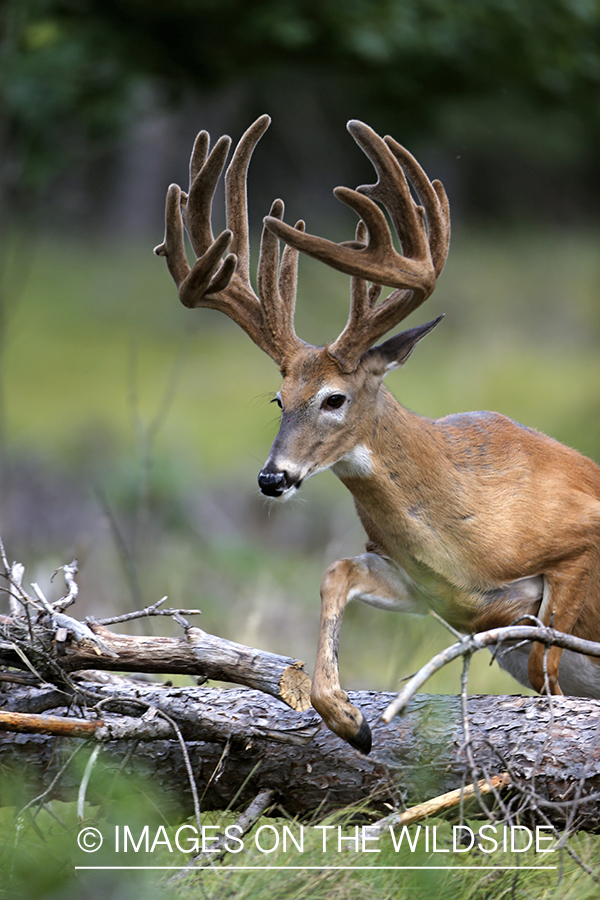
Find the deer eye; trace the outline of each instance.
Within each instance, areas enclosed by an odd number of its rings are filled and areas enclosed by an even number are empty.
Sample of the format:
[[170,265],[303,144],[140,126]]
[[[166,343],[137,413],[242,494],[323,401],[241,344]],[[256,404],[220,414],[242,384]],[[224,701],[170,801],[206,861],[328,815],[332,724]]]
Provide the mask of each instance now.
[[342,406],[346,399],[345,395],[339,393],[335,393],[324,399],[321,409],[330,410],[334,410],[338,409]]

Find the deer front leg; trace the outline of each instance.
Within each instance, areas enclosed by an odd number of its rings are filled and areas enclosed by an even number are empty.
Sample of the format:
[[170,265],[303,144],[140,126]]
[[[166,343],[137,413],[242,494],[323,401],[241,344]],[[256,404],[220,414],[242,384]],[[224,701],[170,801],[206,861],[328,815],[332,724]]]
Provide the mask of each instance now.
[[[600,599],[600,565],[599,554],[594,550],[581,554],[574,560],[565,562],[553,572],[544,574],[544,593],[538,616],[544,624],[564,633],[571,633],[578,622],[588,619],[589,605]],[[528,662],[528,678],[534,690],[544,694],[547,688],[552,695],[563,695],[559,682],[559,668],[563,649],[556,646],[550,646],[547,651],[545,663],[548,681],[547,687],[544,671],[544,656],[547,648],[542,643],[533,643]],[[580,636],[596,640],[585,625]]]
[[355,748],[365,754],[370,752],[372,742],[370,729],[361,711],[350,703],[347,693],[340,688],[338,666],[338,652],[343,612],[348,600],[357,599],[379,607],[401,611],[414,612],[421,611],[412,600],[401,569],[393,562],[373,553],[367,553],[353,559],[342,559],[331,565],[326,573],[321,586],[321,615],[315,669],[312,683],[311,698],[312,705],[319,713],[328,727]]

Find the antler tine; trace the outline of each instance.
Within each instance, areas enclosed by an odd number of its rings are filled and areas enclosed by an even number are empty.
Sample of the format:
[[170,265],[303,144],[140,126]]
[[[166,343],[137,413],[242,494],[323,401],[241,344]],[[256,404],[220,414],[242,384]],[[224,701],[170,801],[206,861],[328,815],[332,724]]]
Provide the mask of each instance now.
[[[288,360],[304,343],[295,335],[294,320],[298,263],[298,251],[286,244],[280,267],[279,262],[279,241],[271,231],[263,226],[258,272],[258,292],[262,299],[262,308],[265,322],[271,335],[277,336],[278,347],[283,358]],[[284,202],[278,199],[273,202],[269,215],[280,220],[284,212]],[[300,232],[304,227],[304,223],[300,220],[295,226]]]
[[[279,279],[279,289],[282,300],[288,310],[288,314],[292,317],[295,309],[296,294],[297,290],[298,270],[299,252],[294,248],[286,244],[282,256]],[[299,219],[295,226],[295,230],[305,231],[305,222]]]
[[[225,174],[227,228],[215,240],[211,224],[212,205],[216,187],[225,165],[231,142],[228,136],[221,137],[210,152],[208,132],[199,132],[190,161],[190,188],[187,194],[176,185],[171,185],[167,196],[165,240],[154,252],[166,257],[169,270],[178,288],[180,300],[186,307],[205,307],[217,309],[229,316],[281,367],[302,342],[295,336],[293,325],[295,286],[294,265],[290,262],[295,251],[284,253],[279,279],[285,296],[281,296],[278,283],[279,255],[278,243],[274,236],[262,241],[259,265],[259,286],[258,297],[252,288],[249,271],[249,234],[246,185],[249,164],[254,148],[270,124],[270,116],[264,115],[254,122],[240,140]],[[191,270],[187,260],[184,242],[184,224],[197,258]],[[283,204],[276,200],[271,211],[274,216],[283,215]]]
[[249,164],[254,148],[269,126],[271,121],[270,117],[265,114],[257,119],[247,130],[239,141],[225,176],[227,225],[234,234],[231,249],[238,259],[238,273],[249,285],[249,243],[247,193],[247,176]]
[[214,241],[211,223],[214,194],[231,146],[231,138],[222,135],[208,154],[209,138],[208,132],[200,132],[196,139],[190,160],[190,184],[188,194],[182,192],[181,205],[183,220],[195,253],[199,257],[205,253]]
[[181,213],[181,188],[176,184],[172,184],[168,187],[165,211],[165,236],[163,242],[154,248],[155,255],[166,257],[168,270],[178,289],[189,274],[190,269],[185,252],[183,225]]
[[[377,182],[373,185],[361,185],[356,189],[358,193],[380,202],[388,211],[400,240],[403,254],[408,259],[424,259],[428,254],[428,243],[422,215],[423,210],[414,203],[402,166],[385,141],[375,131],[365,124],[356,120],[351,120],[346,127],[358,145],[371,161],[378,175]],[[389,286],[402,287],[407,285],[391,285],[386,281]]]
[[[373,284],[369,287],[366,280],[354,275],[351,280],[351,296],[350,311],[346,329],[354,331],[369,313],[381,293],[381,286]],[[367,245],[367,227],[361,218],[357,224],[355,241],[346,244],[359,249]]]
[[210,138],[209,133],[202,129],[197,136],[194,143],[190,159],[189,172],[189,182],[190,188],[193,183],[197,175],[204,165],[209,152]]
[[390,136],[385,136],[384,141],[405,171],[425,209],[428,233],[428,240],[436,275],[438,277],[444,266],[448,253],[450,237],[450,211],[449,202],[444,188],[441,182],[436,179],[430,181],[422,168],[412,154]]

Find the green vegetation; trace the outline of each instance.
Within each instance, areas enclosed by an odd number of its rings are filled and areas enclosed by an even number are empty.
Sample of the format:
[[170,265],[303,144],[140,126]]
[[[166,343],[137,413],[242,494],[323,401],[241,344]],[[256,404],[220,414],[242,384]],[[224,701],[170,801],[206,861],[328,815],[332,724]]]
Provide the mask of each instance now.
[[[348,494],[329,473],[303,486],[301,502],[269,508],[256,493],[255,478],[276,430],[276,414],[268,402],[279,385],[277,369],[236,327],[214,313],[181,309],[161,260],[153,258],[149,247],[51,240],[21,250],[5,268],[3,289],[11,304],[1,369],[5,405],[4,510],[0,529],[11,556],[28,564],[26,576],[46,586],[54,568],[77,554],[81,562],[79,614],[105,614],[169,596],[174,605],[202,607],[202,627],[224,637],[306,659],[310,671],[316,642],[319,581],[329,561],[361,550],[363,538]],[[446,311],[447,319],[388,383],[400,400],[423,414],[435,416],[467,408],[493,408],[544,430],[600,459],[599,401],[600,271],[597,233],[565,234],[548,230],[504,235],[458,233],[438,289],[418,320]],[[359,854],[368,871],[307,870],[271,873],[255,870],[208,874],[177,887],[178,895],[211,897],[354,898],[368,890],[375,899],[439,895],[458,899],[521,896],[542,900],[592,897],[596,888],[566,855],[558,871],[518,873],[476,868],[507,861],[473,851],[452,855],[452,863],[477,867],[459,872],[374,869],[386,865],[433,865],[431,855],[395,854],[388,841],[375,861]],[[15,830],[17,807],[2,810],[4,896],[76,896],[88,888],[121,898],[158,891],[162,873],[84,873],[73,876],[76,824],[74,805],[54,802],[25,829]],[[342,682],[348,688],[396,689],[400,680],[453,639],[435,621],[388,614],[354,604],[345,617],[340,658]],[[347,312],[347,279],[302,261],[297,331],[311,341],[324,341],[342,326]],[[173,829],[143,786],[135,796],[118,793],[111,816],[95,807],[88,814],[101,830],[138,809],[133,824],[151,822]],[[339,865],[338,854],[307,847],[301,858],[268,856],[252,847],[251,836],[245,852],[228,864]],[[519,686],[482,656],[473,662],[469,687],[474,692],[520,692]],[[458,692],[459,665],[430,682],[429,691]],[[581,836],[573,844],[592,867],[598,864],[597,838]],[[344,864],[356,865],[356,854],[344,852]],[[342,834],[354,835],[353,823]]]
[[[367,892],[375,900],[428,900],[433,895],[454,900],[484,900],[514,896],[537,900],[589,900],[597,896],[597,886],[547,832],[531,833],[524,827],[505,832],[501,826],[481,831],[486,822],[467,818],[461,824],[434,818],[403,829],[395,825],[376,838],[363,817],[358,825],[350,812],[309,824],[276,817],[262,818],[251,831],[239,838],[233,814],[203,814],[200,826],[193,820],[167,820],[148,785],[126,780],[96,769],[90,785],[109,788],[113,800],[86,804],[84,820],[77,820],[75,804],[53,801],[39,811],[5,807],[0,814],[0,829],[7,837],[0,849],[0,898],[26,897],[30,900],[60,896],[68,900],[88,895],[95,897],[157,897],[260,900],[267,895],[282,900],[357,900]],[[204,871],[179,874],[178,869],[225,831],[230,851],[214,871],[207,857]],[[586,866],[597,864],[597,838],[582,834],[571,839],[571,847]],[[100,850],[86,853],[77,846],[78,835],[91,827],[103,837]],[[110,870],[116,866],[131,867],[125,871]]]
[[[0,11],[0,93],[6,125],[0,145],[17,164],[9,177],[21,203],[30,201],[27,192],[88,155],[122,128],[127,119],[147,111],[149,88],[157,106],[168,107],[192,92],[206,93],[230,84],[243,85],[246,111],[266,104],[300,120],[317,104],[340,124],[351,115],[385,120],[388,127],[401,126],[405,135],[426,132],[449,137],[442,121],[453,103],[481,102],[497,116],[509,111],[507,124],[527,129],[534,109],[563,146],[572,145],[571,163],[590,162],[598,145],[598,106],[600,13],[594,0],[527,0],[384,0],[330,0],[326,2],[262,0],[173,0],[169,3],[120,0],[5,0]],[[467,115],[471,135],[482,139],[481,115]],[[555,155],[551,141],[545,141],[540,152],[547,164]],[[529,128],[526,145],[538,145],[539,131]]]

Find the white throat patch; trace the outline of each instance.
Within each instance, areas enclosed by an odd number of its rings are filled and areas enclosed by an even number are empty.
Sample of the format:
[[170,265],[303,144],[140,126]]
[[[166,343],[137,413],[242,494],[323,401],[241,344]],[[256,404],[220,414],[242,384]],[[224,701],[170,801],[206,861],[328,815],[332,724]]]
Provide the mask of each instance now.
[[365,445],[358,444],[343,456],[331,467],[334,474],[339,478],[350,478],[352,477],[365,478],[373,474],[372,453]]

